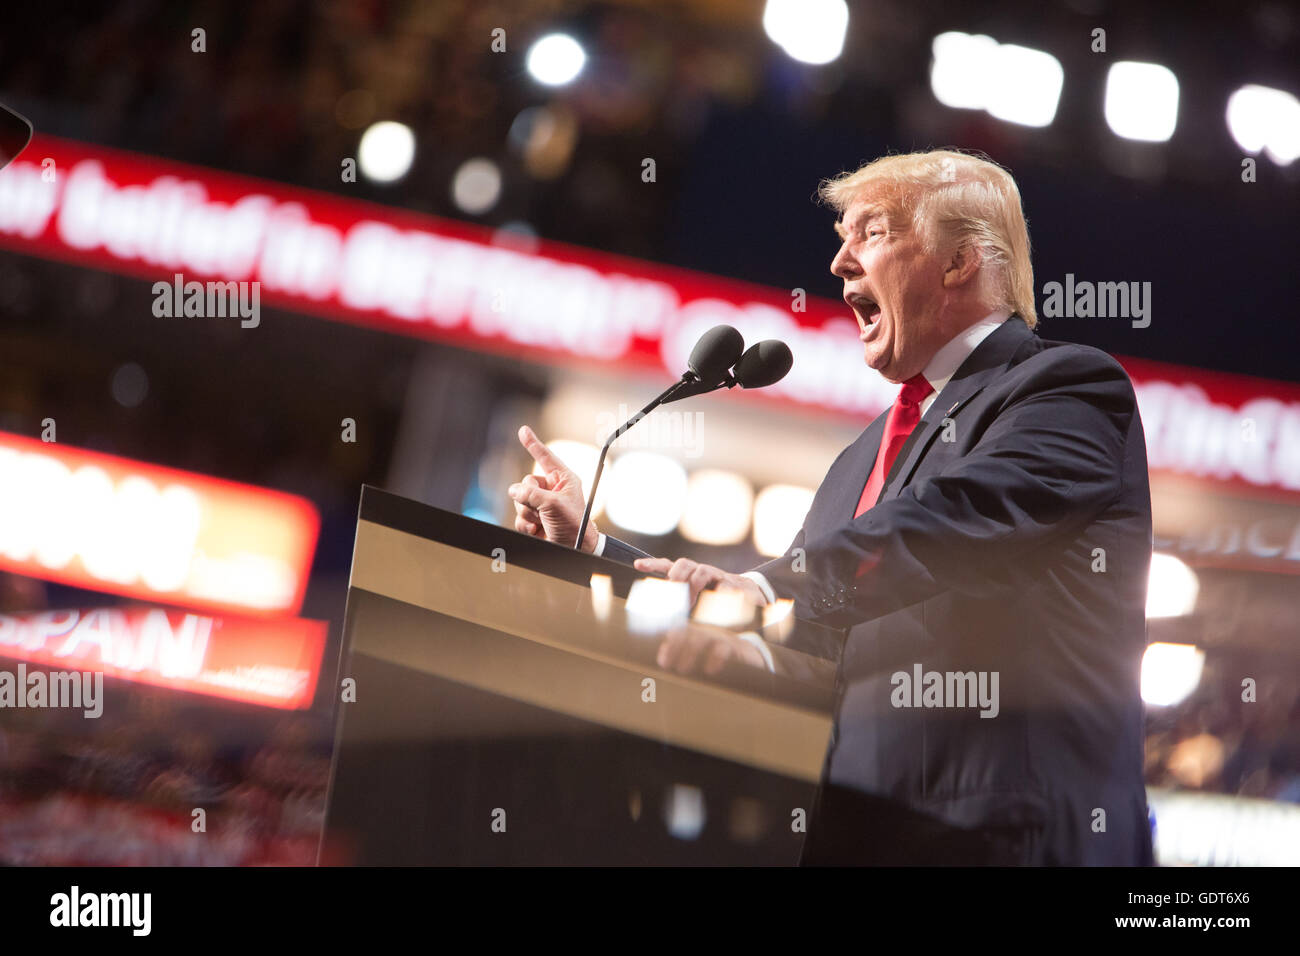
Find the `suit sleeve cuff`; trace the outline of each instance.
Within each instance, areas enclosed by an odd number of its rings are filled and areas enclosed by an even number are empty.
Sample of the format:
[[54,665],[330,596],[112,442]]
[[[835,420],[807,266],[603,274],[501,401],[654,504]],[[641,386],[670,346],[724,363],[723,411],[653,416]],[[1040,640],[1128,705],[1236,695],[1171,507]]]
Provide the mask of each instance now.
[[770,584],[764,575],[757,571],[750,571],[742,574],[741,576],[751,580],[757,585],[763,594],[767,604],[770,605],[775,603],[776,599],[775,593]]

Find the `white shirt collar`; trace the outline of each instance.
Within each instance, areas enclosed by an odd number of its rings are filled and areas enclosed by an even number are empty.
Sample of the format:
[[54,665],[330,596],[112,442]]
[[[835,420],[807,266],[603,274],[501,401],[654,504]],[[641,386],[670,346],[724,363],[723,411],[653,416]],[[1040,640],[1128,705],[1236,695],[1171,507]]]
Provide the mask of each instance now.
[[922,373],[927,382],[932,386],[933,392],[921,403],[921,414],[925,414],[933,402],[965,360],[983,340],[1011,316],[1010,310],[997,310],[961,332],[937,351]]

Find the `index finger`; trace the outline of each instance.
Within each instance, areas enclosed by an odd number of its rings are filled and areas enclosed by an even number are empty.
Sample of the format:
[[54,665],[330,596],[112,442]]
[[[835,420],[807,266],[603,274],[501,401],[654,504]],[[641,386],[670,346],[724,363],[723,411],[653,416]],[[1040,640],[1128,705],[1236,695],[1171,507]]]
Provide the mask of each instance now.
[[525,425],[520,428],[518,435],[520,442],[538,464],[547,472],[567,469],[564,463],[543,443],[538,438],[529,426]]
[[646,558],[639,558],[634,561],[634,567],[638,570],[653,573],[667,574],[674,562],[670,559],[651,557]]

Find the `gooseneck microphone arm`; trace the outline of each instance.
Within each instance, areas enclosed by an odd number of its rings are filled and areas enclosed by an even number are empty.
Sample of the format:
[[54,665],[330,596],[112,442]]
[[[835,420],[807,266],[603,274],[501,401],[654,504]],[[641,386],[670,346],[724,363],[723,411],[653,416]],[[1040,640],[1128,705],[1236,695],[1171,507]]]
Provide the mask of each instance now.
[[776,340],[765,340],[745,351],[742,335],[732,326],[718,325],[705,332],[693,348],[688,361],[688,370],[682,377],[611,434],[602,446],[574,548],[580,551],[589,524],[598,485],[609,449],[614,442],[661,404],[740,385],[744,388],[761,388],[779,381],[791,368],[792,358],[788,346]]
[[637,423],[662,404],[693,396],[736,384],[736,380],[729,375],[724,381],[715,385],[706,385],[695,373],[688,371],[681,378],[653,400],[611,434],[602,447],[574,547],[580,551],[588,527],[597,489],[608,452],[613,443]]

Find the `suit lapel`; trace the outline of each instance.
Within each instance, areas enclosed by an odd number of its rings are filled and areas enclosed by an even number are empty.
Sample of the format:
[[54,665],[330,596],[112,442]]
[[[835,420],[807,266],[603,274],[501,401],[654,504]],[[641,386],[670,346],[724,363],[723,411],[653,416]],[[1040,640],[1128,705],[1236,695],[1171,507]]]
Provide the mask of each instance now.
[[842,464],[846,478],[830,486],[826,513],[831,527],[839,526],[845,514],[851,518],[854,514],[875,463],[882,440],[889,409],[885,409],[861,434],[845,457]]
[[1023,321],[1014,315],[983,339],[965,360],[929,407],[901,449],[885,481],[879,501],[896,497],[908,483],[936,437],[942,432],[944,418],[955,419],[962,409],[990,382],[1000,375],[1025,340],[1034,334]]

